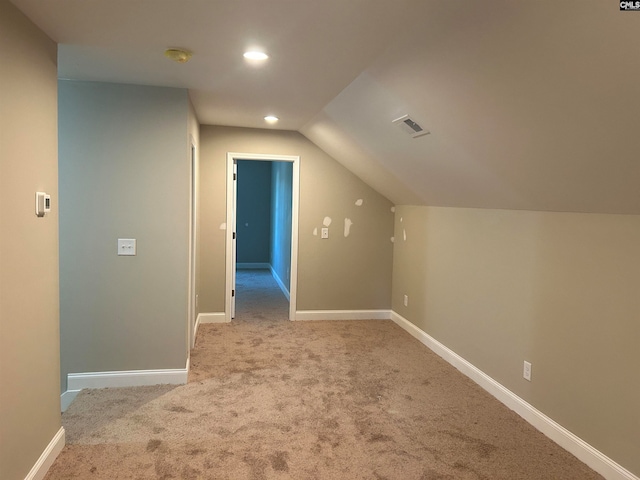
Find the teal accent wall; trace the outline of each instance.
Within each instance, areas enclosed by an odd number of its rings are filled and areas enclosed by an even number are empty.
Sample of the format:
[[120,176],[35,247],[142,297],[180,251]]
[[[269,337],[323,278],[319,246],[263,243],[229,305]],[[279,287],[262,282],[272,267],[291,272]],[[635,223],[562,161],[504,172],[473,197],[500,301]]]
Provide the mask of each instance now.
[[271,174],[271,244],[270,259],[273,270],[289,291],[290,287],[291,234],[292,216],[292,186],[293,162],[273,162]]
[[238,160],[237,207],[236,231],[237,235],[237,263],[270,263],[271,227],[271,193],[272,163],[267,161]]

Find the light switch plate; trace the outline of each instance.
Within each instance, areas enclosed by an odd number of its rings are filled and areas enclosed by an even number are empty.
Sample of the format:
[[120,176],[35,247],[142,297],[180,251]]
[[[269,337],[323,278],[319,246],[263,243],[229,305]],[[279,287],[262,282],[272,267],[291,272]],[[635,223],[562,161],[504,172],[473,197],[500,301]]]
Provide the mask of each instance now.
[[325,227],[321,229],[321,238],[324,239],[328,239],[329,237],[329,229],[326,227]]
[[118,256],[136,256],[136,239],[118,239]]

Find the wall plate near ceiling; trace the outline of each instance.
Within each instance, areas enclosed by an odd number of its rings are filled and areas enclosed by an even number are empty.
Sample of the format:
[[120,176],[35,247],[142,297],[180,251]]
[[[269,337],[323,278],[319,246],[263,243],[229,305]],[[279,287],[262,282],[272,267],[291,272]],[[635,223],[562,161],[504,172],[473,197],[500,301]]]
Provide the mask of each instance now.
[[392,123],[396,124],[401,130],[415,138],[430,134],[430,131],[424,129],[414,120],[408,115],[404,115],[392,121]]

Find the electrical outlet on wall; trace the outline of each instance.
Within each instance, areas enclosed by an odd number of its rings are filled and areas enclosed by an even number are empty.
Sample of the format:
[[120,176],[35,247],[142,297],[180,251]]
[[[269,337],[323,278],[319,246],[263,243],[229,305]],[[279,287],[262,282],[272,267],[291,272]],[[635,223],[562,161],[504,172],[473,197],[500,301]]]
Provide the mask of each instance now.
[[117,255],[122,256],[136,256],[136,239],[125,239],[119,238],[117,241]]
[[523,374],[523,378],[524,378],[529,381],[531,381],[531,376],[532,366],[530,362],[524,361]]
[[408,307],[409,298],[408,295],[404,295],[404,297],[403,302],[405,307]]

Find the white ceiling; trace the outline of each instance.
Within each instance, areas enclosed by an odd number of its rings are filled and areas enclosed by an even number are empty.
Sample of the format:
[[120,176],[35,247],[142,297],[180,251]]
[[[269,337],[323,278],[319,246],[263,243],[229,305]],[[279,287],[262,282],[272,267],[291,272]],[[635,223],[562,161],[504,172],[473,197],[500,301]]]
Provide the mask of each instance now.
[[[640,12],[620,12],[616,0],[477,0],[465,2],[446,0],[15,0],[12,1],[59,44],[59,75],[67,78],[171,86],[188,88],[201,123],[266,128],[262,117],[270,112],[282,118],[276,128],[298,130],[394,202],[465,207],[640,214],[640,93]],[[415,139],[405,135],[390,121],[408,112],[432,134]],[[181,66],[162,57],[163,49],[173,46],[185,47],[195,52],[192,61]],[[264,48],[272,57],[262,68],[246,64],[241,53],[251,46]]]
[[[15,4],[59,44],[59,77],[65,78],[179,87],[188,88],[201,123],[222,125],[265,128],[264,116],[272,113],[282,118],[277,128],[298,130],[366,68],[383,50],[408,18],[408,0],[47,0],[14,0]],[[187,64],[172,63],[162,55],[166,47],[183,47],[195,53]],[[242,54],[249,48],[263,49],[271,59],[259,68],[244,61]]]

